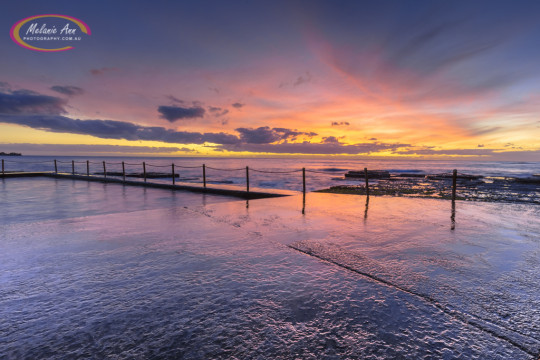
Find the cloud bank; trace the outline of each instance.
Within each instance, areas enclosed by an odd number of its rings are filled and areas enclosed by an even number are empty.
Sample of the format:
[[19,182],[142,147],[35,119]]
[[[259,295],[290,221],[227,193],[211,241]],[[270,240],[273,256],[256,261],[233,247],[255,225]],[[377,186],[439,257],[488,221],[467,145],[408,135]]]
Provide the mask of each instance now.
[[111,120],[87,120],[73,119],[59,115],[24,115],[0,114],[0,123],[14,124],[51,132],[88,135],[106,139],[123,139],[133,141],[156,141],[177,144],[193,144],[200,145],[209,143],[216,144],[215,149],[234,152],[245,151],[256,153],[267,153],[318,154],[359,154],[370,153],[385,150],[395,150],[402,147],[410,146],[410,144],[366,143],[349,145],[341,143],[334,137],[325,137],[322,143],[313,143],[305,141],[301,143],[286,142],[289,140],[293,141],[299,136],[314,137],[318,134],[311,132],[304,132],[290,129],[262,127],[256,128],[237,128],[239,136],[222,132],[216,133],[208,133],[181,131],[177,131],[160,127],[153,127],[143,126],[127,122]]
[[67,102],[63,99],[51,96],[43,95],[27,90],[18,90],[14,91],[0,92],[0,113],[7,114],[44,114],[57,115],[66,113],[65,106]]
[[239,142],[239,138],[237,136],[224,133],[207,133],[180,131],[176,131],[160,127],[150,127],[142,126],[127,122],[111,120],[88,120],[72,119],[64,116],[42,115],[16,115],[0,114],[0,122],[21,125],[41,130],[60,133],[66,133],[88,135],[108,139],[122,139],[134,141],[138,140],[159,141],[168,143],[187,144],[203,144],[207,142],[221,144],[235,144]]
[[41,154],[48,153],[65,153],[69,154],[86,153],[124,153],[141,154],[145,153],[160,154],[168,154],[181,151],[186,152],[193,152],[193,150],[188,148],[168,147],[129,146],[121,145],[104,145],[74,144],[42,144],[20,143],[9,143],[7,144],[0,144],[0,149],[7,149],[4,151],[11,151],[37,153]]
[[199,118],[203,117],[205,113],[205,109],[199,106],[195,106],[190,108],[185,107],[173,106],[159,106],[158,111],[161,115],[160,117],[167,120],[172,123],[178,120],[186,119]]
[[240,139],[244,142],[250,144],[266,144],[284,140],[291,140],[293,141],[297,139],[297,137],[302,135],[310,137],[316,136],[317,134],[313,132],[300,132],[300,131],[283,128],[271,128],[267,126],[265,127],[260,127],[255,129],[251,128],[237,128],[236,131],[240,133]]

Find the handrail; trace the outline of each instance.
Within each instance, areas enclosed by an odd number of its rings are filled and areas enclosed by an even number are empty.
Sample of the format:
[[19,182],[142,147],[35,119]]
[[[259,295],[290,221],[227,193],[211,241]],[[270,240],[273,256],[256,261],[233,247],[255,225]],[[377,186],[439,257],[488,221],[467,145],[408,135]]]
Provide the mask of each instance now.
[[[171,168],[170,172],[164,173],[170,175],[172,179],[172,184],[176,183],[175,178],[180,175],[174,169],[193,169],[202,168],[202,182],[205,189],[207,182],[206,169],[217,171],[245,171],[246,191],[249,192],[249,186],[250,182],[249,175],[250,170],[253,172],[268,174],[292,174],[302,172],[302,190],[305,195],[306,191],[306,173],[329,175],[335,175],[335,171],[322,171],[303,168],[290,170],[272,170],[251,168],[247,167],[235,168],[220,168],[208,166],[204,164],[195,166],[185,166],[173,163],[164,165],[148,163],[144,162],[140,163],[116,162],[105,162],[107,161],[97,162],[88,160],[84,161],[64,161],[54,159],[54,172],[58,174],[58,164],[71,164],[71,174],[77,175],[75,164],[86,164],[86,175],[90,177],[89,164],[102,164],[103,168],[103,172],[97,174],[101,174],[106,178],[108,174],[106,165],[122,165],[122,176],[125,182],[126,173],[125,166],[142,166],[145,183],[149,174],[146,172],[146,166],[161,168]],[[458,174],[457,169],[450,172],[445,172],[437,174],[431,176],[452,177],[452,201],[456,199],[457,178]],[[38,164],[43,164],[50,163],[50,161],[26,161],[8,160],[1,158],[2,169],[2,176],[6,172],[5,167],[5,163]],[[365,183],[366,195],[369,196],[369,192],[368,173],[367,168],[364,168],[365,176]],[[109,176],[116,173],[109,171]],[[463,176],[468,174],[460,173]]]

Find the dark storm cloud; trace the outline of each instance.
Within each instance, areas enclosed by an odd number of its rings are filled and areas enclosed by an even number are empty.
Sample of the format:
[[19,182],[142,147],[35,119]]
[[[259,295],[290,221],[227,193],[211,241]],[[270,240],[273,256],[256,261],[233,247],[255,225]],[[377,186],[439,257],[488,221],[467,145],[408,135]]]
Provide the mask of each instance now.
[[101,138],[110,139],[114,139],[160,141],[168,143],[191,144],[203,144],[207,142],[229,145],[236,144],[240,142],[239,138],[234,135],[223,133],[202,133],[196,132],[176,131],[160,127],[146,127],[127,122],[110,120],[85,120],[73,119],[62,116],[34,115],[10,115],[0,114],[0,122],[20,125],[51,132],[89,135]]
[[294,140],[300,135],[312,137],[318,134],[311,132],[302,132],[294,130],[283,128],[271,128],[267,126],[266,127],[252,128],[237,128],[236,131],[240,133],[240,137],[243,142],[250,144],[267,144],[283,140]]
[[82,88],[74,86],[60,86],[56,85],[58,86],[52,86],[51,89],[52,90],[65,95],[72,96],[81,95],[85,92]]
[[165,119],[172,123],[178,120],[185,119],[199,118],[203,117],[205,113],[205,109],[199,106],[195,106],[190,108],[185,107],[171,106],[159,106],[157,111],[161,113],[161,118]]
[[57,115],[66,113],[64,107],[66,104],[66,100],[51,96],[43,95],[27,90],[16,90],[18,91],[0,92],[0,114],[42,114]]

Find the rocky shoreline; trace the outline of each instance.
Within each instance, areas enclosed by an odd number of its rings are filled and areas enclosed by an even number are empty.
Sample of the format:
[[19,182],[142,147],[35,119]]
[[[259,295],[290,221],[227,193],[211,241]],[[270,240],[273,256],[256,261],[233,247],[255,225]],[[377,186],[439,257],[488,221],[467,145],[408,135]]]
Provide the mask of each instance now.
[[[485,177],[476,175],[458,174],[457,179],[457,200],[488,201],[540,204],[540,177],[535,175],[528,178],[500,177]],[[381,196],[397,196],[451,199],[452,189],[452,174],[414,174],[407,173],[403,174],[392,175],[387,178],[372,179],[368,174],[370,195]],[[317,190],[317,192],[364,195],[366,194],[364,182],[366,178],[361,178],[358,185],[347,185],[333,186],[327,189]]]

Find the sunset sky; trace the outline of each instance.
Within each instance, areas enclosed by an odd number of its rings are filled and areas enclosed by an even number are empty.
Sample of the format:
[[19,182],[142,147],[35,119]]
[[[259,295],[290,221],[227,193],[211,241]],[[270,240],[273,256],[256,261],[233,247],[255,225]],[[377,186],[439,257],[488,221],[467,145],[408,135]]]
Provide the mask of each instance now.
[[[483,158],[497,160],[540,161],[540,1],[193,1],[23,1],[3,3],[0,20],[0,151],[47,155],[66,154],[184,156],[208,156],[329,155],[362,157]],[[10,27],[26,17],[44,14],[62,14],[85,21],[92,32],[71,50],[58,52],[38,52],[21,47],[10,38]]]

